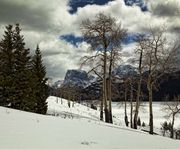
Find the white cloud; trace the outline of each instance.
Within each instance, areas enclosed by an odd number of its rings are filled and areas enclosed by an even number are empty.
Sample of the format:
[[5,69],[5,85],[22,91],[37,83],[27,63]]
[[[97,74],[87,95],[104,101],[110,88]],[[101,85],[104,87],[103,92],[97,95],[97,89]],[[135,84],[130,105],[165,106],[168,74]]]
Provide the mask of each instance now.
[[[154,26],[167,25],[168,30],[178,37],[180,30],[180,18],[176,15],[171,15],[161,16],[160,13],[157,16],[157,6],[168,6],[170,12],[170,8],[175,6],[179,9],[179,0],[159,0],[157,1],[147,0],[148,4],[149,4],[150,12],[142,12],[139,7],[135,6],[131,7],[125,5],[123,0],[115,0],[106,4],[101,6],[95,5],[88,5],[82,8],[78,8],[77,12],[75,14],[71,14],[67,11],[70,9],[68,5],[68,0],[55,0],[51,1],[47,0],[4,0],[0,0],[0,39],[4,28],[3,26],[9,23],[13,23],[20,22],[23,28],[23,32],[27,46],[31,48],[31,49],[35,49],[36,45],[39,44],[44,56],[44,61],[46,65],[47,69],[48,76],[57,79],[63,79],[66,71],[68,69],[78,68],[78,61],[81,56],[86,54],[86,50],[89,46],[85,43],[79,43],[77,47],[76,47],[65,41],[59,39],[59,36],[65,34],[73,34],[77,36],[81,35],[80,27],[79,26],[82,19],[88,18],[92,18],[99,12],[103,12],[109,14],[118,19],[118,22],[121,22],[123,27],[128,29],[129,32],[142,32],[146,31],[150,26]],[[134,45],[130,45],[124,49],[129,50]]]
[[152,17],[157,17],[159,20],[160,18],[166,20],[165,23],[166,26],[169,31],[169,33],[174,34],[176,38],[180,38],[180,1],[178,0],[160,0],[156,1],[148,1],[149,6]]
[[48,42],[44,41],[43,40],[40,44],[40,49],[41,47],[42,51],[46,65],[48,72],[47,70],[47,75],[55,80],[59,79],[63,79],[67,69],[78,69],[79,67],[79,61],[81,57],[87,54],[86,48],[87,50],[88,46],[86,43],[80,43],[76,46],[73,45],[57,38],[56,38],[53,37],[48,39]]

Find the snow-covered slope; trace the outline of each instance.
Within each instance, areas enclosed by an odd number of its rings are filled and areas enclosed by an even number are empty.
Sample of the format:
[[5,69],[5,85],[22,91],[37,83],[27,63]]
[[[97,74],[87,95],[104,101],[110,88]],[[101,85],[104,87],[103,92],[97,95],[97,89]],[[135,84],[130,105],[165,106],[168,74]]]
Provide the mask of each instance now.
[[[48,105],[48,114],[62,117],[77,118],[99,121],[100,113],[99,109],[100,109],[99,104],[101,104],[97,102],[93,103],[97,106],[98,110],[94,110],[90,108],[89,109],[91,103],[85,102],[84,103],[86,106],[76,103],[70,102],[71,109],[70,107],[69,109],[68,102],[66,99],[59,98],[57,97],[51,96],[47,99]],[[162,110],[163,106],[163,103],[159,102],[153,102],[154,124],[154,129],[155,133],[162,135],[161,126],[163,122],[168,121],[168,122],[171,120],[164,117],[168,114],[166,112]],[[125,126],[124,119],[124,103],[122,102],[113,102],[112,104],[113,124],[120,126]],[[148,102],[143,102],[145,103],[141,103],[139,114],[139,116],[141,120],[141,122],[145,122],[146,125],[147,126],[139,129],[150,129],[148,128],[149,116],[149,109]],[[175,128],[180,128],[180,117],[176,117],[175,124]],[[127,108],[127,113],[129,121],[130,121],[130,106],[128,103]],[[88,105],[89,107],[87,107],[87,103]]]
[[[47,116],[31,113],[0,107],[0,116],[1,120],[0,125],[0,149],[65,149],[124,149],[175,149],[179,149],[180,141],[174,140],[168,138],[157,136],[153,136],[139,131],[133,130],[123,127],[116,126],[108,124],[95,120],[91,120],[91,113],[96,114],[93,110],[89,109],[89,112],[86,112],[87,108],[76,103],[76,108],[71,108],[71,111],[67,111],[69,112],[73,112],[74,116],[77,115],[75,111],[82,110],[81,115],[83,118],[79,119],[76,117],[59,117]],[[55,109],[59,110],[57,109],[63,108],[58,112],[62,113],[64,107],[66,113],[68,108],[67,106],[61,106],[56,104],[56,97],[48,97],[50,107],[49,112],[51,112]],[[65,100],[61,100],[66,104],[68,102]]]
[[47,99],[48,105],[48,109],[47,113],[50,115],[52,115],[64,117],[81,118],[86,118],[94,120],[99,120],[99,112],[96,110],[94,110],[86,106],[79,104],[75,102],[70,101],[70,108],[68,105],[68,101],[65,99],[52,96],[51,96]]
[[[70,108],[66,99],[60,98],[54,96],[50,96],[47,100],[48,104],[48,109],[47,114],[51,115],[58,116],[65,118],[65,117],[72,118],[78,118],[91,120],[95,121],[99,121],[100,115],[99,106],[98,108],[97,106],[98,110],[96,110],[89,108],[91,103],[85,103],[85,105],[80,104],[75,102],[70,101]],[[113,123],[116,125],[124,125],[124,123],[120,117],[118,116],[117,117],[113,117]],[[117,112],[116,111],[116,115],[118,115]]]
[[124,128],[111,125],[106,125],[102,123],[95,121],[89,121],[81,119],[73,119],[40,115],[21,111],[4,108],[0,106],[0,115],[1,119],[0,126],[0,148],[3,149],[66,149],[123,149],[161,149],[179,149],[180,141],[176,141],[168,138],[164,138],[159,136],[151,136],[137,131],[133,131]]

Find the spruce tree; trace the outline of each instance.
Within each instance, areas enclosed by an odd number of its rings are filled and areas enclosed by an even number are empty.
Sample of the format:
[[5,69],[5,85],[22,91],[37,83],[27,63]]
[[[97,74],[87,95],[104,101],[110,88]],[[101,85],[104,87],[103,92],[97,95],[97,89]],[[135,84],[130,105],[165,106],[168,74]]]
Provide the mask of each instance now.
[[14,55],[15,59],[14,64],[15,65],[14,72],[14,78],[13,85],[15,88],[15,92],[13,98],[12,97],[11,107],[14,108],[27,111],[32,111],[33,113],[35,103],[33,99],[34,99],[32,92],[33,89],[31,87],[31,80],[32,76],[30,68],[30,55],[29,57],[30,50],[26,48],[25,47],[24,39],[22,35],[20,34],[21,30],[21,29],[19,26],[19,24],[16,24],[14,31],[13,41],[14,43]]
[[35,112],[38,113],[42,114],[46,114],[47,108],[47,104],[46,100],[48,96],[48,88],[46,84],[47,80],[46,75],[46,69],[44,65],[43,66],[42,55],[38,45],[37,46],[34,57],[33,56],[32,65],[32,70],[36,84],[35,91],[36,89],[35,93],[36,91],[35,97],[36,103]]
[[11,99],[14,93],[15,88],[14,87],[12,84],[14,76],[14,50],[13,33],[13,27],[12,25],[8,25],[7,27],[6,25],[6,30],[5,30],[3,38],[0,42],[0,104],[4,106],[8,106],[9,102],[10,104],[10,99]]
[[21,34],[21,29],[19,25],[20,24],[16,24],[14,28],[12,25],[7,26],[2,41],[0,41],[0,105],[6,106],[10,106],[11,108],[45,114],[47,110],[47,106],[46,99],[48,96],[48,88],[46,84],[47,79],[45,78],[46,74],[45,66],[43,66],[41,53],[38,46],[37,47],[35,56],[31,60],[30,54],[30,50],[25,47],[24,37]]

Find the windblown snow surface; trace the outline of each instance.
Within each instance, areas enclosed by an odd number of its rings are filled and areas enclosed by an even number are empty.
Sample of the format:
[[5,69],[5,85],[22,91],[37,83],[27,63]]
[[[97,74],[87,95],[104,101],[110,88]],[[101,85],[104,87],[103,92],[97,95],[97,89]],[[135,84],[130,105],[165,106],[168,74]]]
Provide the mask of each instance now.
[[80,105],[76,103],[74,109],[67,106],[67,101],[63,99],[62,102],[57,100],[59,98],[53,97],[48,97],[48,113],[51,114],[58,115],[54,112],[56,108],[63,110],[59,111],[58,117],[41,115],[32,113],[26,112],[0,107],[0,149],[179,149],[180,145],[180,141],[170,139],[165,137],[157,136],[152,136],[146,133],[139,131],[129,129],[122,126],[118,126],[102,123],[95,117],[96,113],[98,118],[98,112],[88,108]]

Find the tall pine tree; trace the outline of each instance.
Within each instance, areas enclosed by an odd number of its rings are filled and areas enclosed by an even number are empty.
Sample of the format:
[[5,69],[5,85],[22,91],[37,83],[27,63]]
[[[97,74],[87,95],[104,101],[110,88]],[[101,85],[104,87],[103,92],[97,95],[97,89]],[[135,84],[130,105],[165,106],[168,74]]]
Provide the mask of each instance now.
[[6,30],[5,30],[3,38],[0,42],[0,104],[7,107],[10,102],[10,100],[14,94],[15,89],[12,82],[14,81],[14,45],[13,36],[14,34],[13,27],[12,25],[8,25],[7,27],[6,25]]
[[14,31],[13,41],[14,43],[14,59],[15,57],[14,64],[14,78],[13,85],[15,88],[15,92],[13,98],[11,98],[11,107],[14,108],[23,110],[28,111],[34,111],[34,105],[35,101],[32,99],[34,99],[33,94],[32,95],[33,90],[31,86],[31,78],[32,76],[30,66],[30,55],[29,57],[30,50],[26,48],[25,47],[24,39],[22,35],[20,34],[21,30],[21,29],[19,26],[19,24],[16,24]]
[[35,112],[38,113],[42,114],[46,114],[47,108],[47,104],[46,100],[48,96],[48,88],[46,84],[47,80],[46,75],[46,69],[44,65],[43,64],[41,52],[38,45],[37,46],[34,57],[33,56],[32,65],[32,70],[33,74],[36,84],[35,91],[36,89],[35,93],[36,91],[35,97],[36,103]]
[[21,34],[21,29],[19,25],[20,24],[16,24],[14,28],[12,25],[7,26],[2,41],[0,41],[0,105],[6,106],[10,106],[12,108],[28,111],[44,114],[46,114],[47,108],[46,98],[48,97],[48,88],[46,84],[47,79],[45,78],[46,74],[45,66],[43,66],[41,53],[38,46],[36,50],[35,56],[31,60],[30,54],[30,50],[25,47],[24,37]]

